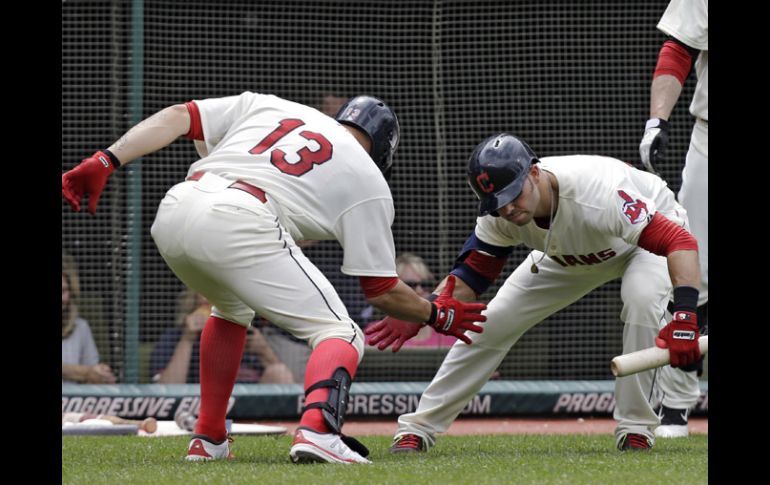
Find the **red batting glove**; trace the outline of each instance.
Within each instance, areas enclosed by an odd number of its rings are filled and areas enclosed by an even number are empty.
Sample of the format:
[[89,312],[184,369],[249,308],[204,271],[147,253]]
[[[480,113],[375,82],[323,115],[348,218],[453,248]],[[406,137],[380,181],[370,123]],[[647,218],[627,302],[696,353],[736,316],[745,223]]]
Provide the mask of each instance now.
[[468,330],[479,333],[483,333],[483,328],[472,322],[483,322],[487,320],[486,315],[481,315],[481,311],[486,309],[488,305],[481,303],[465,303],[451,297],[455,287],[455,275],[449,275],[446,286],[433,303],[434,309],[430,318],[426,323],[442,334],[453,336],[470,345],[473,341],[463,333]]
[[364,332],[367,336],[367,344],[372,345],[377,345],[377,348],[382,351],[392,344],[392,352],[397,352],[405,342],[416,335],[421,330],[422,324],[400,320],[392,317],[387,317],[382,320],[366,327]]
[[84,195],[89,194],[88,210],[91,215],[95,215],[97,205],[109,175],[115,170],[108,155],[102,151],[97,151],[94,155],[84,160],[74,168],[62,175],[62,195],[69,203],[73,211],[80,212],[80,201]]
[[661,330],[656,340],[656,345],[661,348],[668,348],[670,356],[670,363],[672,367],[684,367],[697,361],[701,356],[698,342],[699,336],[699,330],[697,324],[697,317],[695,312],[683,311],[676,311],[673,316],[673,320]]

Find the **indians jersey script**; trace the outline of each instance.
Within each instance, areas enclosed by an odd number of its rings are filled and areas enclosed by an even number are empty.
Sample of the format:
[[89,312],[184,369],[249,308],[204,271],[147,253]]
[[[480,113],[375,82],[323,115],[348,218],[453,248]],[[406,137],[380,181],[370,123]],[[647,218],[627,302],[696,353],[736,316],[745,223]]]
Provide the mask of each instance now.
[[[657,211],[682,227],[686,227],[686,211],[675,201],[674,196],[661,178],[645,171],[638,170],[618,159],[588,155],[542,157],[540,167],[556,176],[559,187],[558,208],[552,223],[550,246],[545,248],[547,230],[537,226],[534,221],[520,227],[502,218],[489,215],[478,218],[475,233],[483,242],[502,247],[514,246],[521,243],[531,248],[546,252],[549,257],[564,267],[587,269],[626,255],[635,250],[641,233]],[[541,197],[549,197],[548,192],[541,192]]]
[[265,191],[282,224],[295,240],[338,240],[344,249],[343,272],[350,275],[395,277],[395,250],[391,227],[394,217],[394,207],[389,187],[379,169],[364,149],[348,131],[335,120],[312,108],[270,95],[245,92],[238,96],[193,101],[191,133],[197,141],[196,146],[202,158],[190,166],[189,175],[199,171],[211,172],[227,179],[245,181]]

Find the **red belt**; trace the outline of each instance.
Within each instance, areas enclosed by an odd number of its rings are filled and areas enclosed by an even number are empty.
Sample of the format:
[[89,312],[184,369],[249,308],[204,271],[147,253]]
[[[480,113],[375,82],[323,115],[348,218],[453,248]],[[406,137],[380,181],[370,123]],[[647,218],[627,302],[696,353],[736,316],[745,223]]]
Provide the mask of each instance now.
[[[234,182],[227,187],[229,188],[233,188],[244,191],[257,198],[262,202],[266,203],[267,201],[265,192],[261,189],[248,183],[239,180]],[[204,175],[205,171],[197,171],[185,180],[192,181],[197,181]]]

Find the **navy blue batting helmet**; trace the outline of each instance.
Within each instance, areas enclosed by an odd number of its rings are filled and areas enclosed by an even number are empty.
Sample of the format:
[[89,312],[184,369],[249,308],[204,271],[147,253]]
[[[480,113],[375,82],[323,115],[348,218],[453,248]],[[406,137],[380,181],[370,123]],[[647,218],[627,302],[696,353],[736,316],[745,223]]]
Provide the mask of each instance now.
[[335,118],[340,123],[353,126],[361,130],[369,136],[372,144],[370,153],[371,157],[383,173],[387,173],[392,165],[392,157],[398,145],[400,137],[400,127],[395,112],[382,101],[374,97],[366,95],[361,95],[350,99],[341,107]]
[[532,164],[540,162],[535,154],[528,145],[515,136],[505,133],[500,133],[487,138],[476,146],[469,160],[467,174],[469,184],[480,201],[479,206],[479,214],[483,216],[489,214],[498,217],[497,210],[508,204],[520,195]]

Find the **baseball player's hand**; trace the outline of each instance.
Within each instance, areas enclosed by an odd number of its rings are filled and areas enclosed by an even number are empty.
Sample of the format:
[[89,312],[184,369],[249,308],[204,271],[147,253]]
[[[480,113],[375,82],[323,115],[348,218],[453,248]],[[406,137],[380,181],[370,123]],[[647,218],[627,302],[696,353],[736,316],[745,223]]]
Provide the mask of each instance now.
[[415,336],[419,332],[423,325],[398,319],[391,317],[387,317],[382,320],[366,327],[364,331],[367,337],[367,343],[370,345],[377,345],[377,348],[382,351],[392,344],[392,351],[397,352],[407,340]]
[[670,363],[672,367],[683,367],[691,364],[697,361],[701,356],[698,343],[699,335],[696,312],[678,311],[674,313],[673,320],[661,330],[656,340],[656,345],[661,348],[668,348],[670,356]]
[[107,179],[114,169],[109,157],[103,151],[97,151],[94,155],[85,159],[76,167],[62,175],[62,195],[69,203],[75,212],[80,212],[80,202],[83,196],[89,194],[88,210],[91,215],[95,215],[97,205],[106,184]]
[[435,310],[427,324],[433,327],[439,333],[456,337],[469,345],[473,342],[464,333],[468,330],[479,333],[483,333],[483,328],[473,323],[486,321],[487,317],[481,313],[487,306],[481,303],[467,303],[456,300],[452,296],[455,286],[455,275],[449,275],[445,287],[439,296],[433,303]]
[[647,121],[639,149],[641,160],[645,168],[651,173],[658,174],[655,167],[660,167],[664,159],[664,154],[668,141],[669,122],[658,118],[654,118]]

